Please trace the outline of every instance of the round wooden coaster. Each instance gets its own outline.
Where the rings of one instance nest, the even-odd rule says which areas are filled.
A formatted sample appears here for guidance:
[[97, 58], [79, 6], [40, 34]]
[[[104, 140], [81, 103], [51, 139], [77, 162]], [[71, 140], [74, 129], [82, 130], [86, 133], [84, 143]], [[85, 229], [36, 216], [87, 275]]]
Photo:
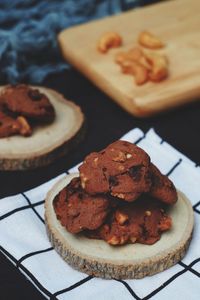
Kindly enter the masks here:
[[56, 159], [66, 154], [82, 139], [84, 131], [84, 116], [79, 106], [70, 101], [66, 100], [62, 95], [53, 90], [42, 87], [36, 87], [43, 93], [45, 93], [54, 107], [56, 114], [55, 119], [53, 123], [39, 126], [33, 130], [33, 134], [29, 137], [25, 137], [18, 135], [0, 139], [0, 170], [23, 170], [32, 169], [50, 164]]
[[65, 177], [58, 182], [54, 186], [49, 192], [46, 198], [45, 205], [45, 216], [47, 233], [52, 244], [55, 249], [62, 257], [62, 258], [74, 268], [90, 275], [105, 278], [127, 279], [136, 278], [140, 278], [160, 272], [172, 266], [182, 259], [185, 254], [191, 240], [194, 222], [193, 210], [190, 202], [183, 193], [178, 192], [178, 200], [176, 204], [168, 210], [168, 214], [172, 217], [173, 225], [171, 230], [162, 234], [161, 239], [156, 243], [152, 245], [145, 245], [137, 243], [120, 246], [111, 246], [101, 240], [89, 239], [80, 234], [75, 235], [68, 232], [60, 223], [57, 219], [53, 208], [52, 201], [59, 191], [69, 183], [73, 177], [78, 176], [78, 174], [73, 174]]

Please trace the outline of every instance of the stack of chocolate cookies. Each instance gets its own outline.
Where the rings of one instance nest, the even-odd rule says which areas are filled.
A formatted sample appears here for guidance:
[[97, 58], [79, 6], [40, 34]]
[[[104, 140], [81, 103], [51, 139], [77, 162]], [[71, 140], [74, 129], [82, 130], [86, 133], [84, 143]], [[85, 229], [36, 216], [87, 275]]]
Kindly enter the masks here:
[[173, 183], [152, 164], [148, 155], [144, 150], [135, 145], [125, 141], [116, 141], [100, 152], [96, 152], [92, 153], [86, 157], [83, 163], [79, 168], [80, 176], [75, 178], [63, 189], [59, 193], [55, 198], [53, 202], [55, 212], [58, 219], [65, 228], [70, 232], [76, 234], [81, 232], [87, 236], [87, 237], [104, 240], [111, 245], [119, 245], [138, 242], [145, 244], [152, 244], [159, 240], [162, 232], [171, 228], [172, 224], [171, 218], [166, 214], [166, 210], [169, 205], [173, 205], [177, 200], [177, 193]]

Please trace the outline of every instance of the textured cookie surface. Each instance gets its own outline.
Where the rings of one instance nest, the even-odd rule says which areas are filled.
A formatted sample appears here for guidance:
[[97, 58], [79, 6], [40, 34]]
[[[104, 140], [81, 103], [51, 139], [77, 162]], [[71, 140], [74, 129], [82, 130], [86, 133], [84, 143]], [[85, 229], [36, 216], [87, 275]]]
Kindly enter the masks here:
[[0, 97], [0, 104], [4, 106], [8, 110], [12, 112], [12, 113], [39, 120], [43, 122], [48, 121], [52, 121], [55, 117], [55, 111], [48, 98], [44, 93], [42, 93], [37, 89], [32, 88], [27, 85], [22, 84], [14, 86], [8, 86], [4, 88], [1, 92]]
[[177, 194], [176, 189], [172, 181], [166, 176], [162, 174], [161, 173], [156, 166], [151, 163], [150, 165], [150, 169], [151, 183], [152, 181], [151, 187], [149, 193], [152, 197], [154, 197], [167, 204], [174, 204], [177, 200]]
[[149, 173], [149, 167], [150, 159], [147, 153], [143, 150], [135, 145], [125, 141], [116, 141], [100, 152], [94, 152], [87, 156], [83, 163], [79, 168], [82, 187], [90, 194], [103, 193], [110, 193], [111, 195], [127, 201], [133, 201], [138, 198], [141, 193], [149, 191], [151, 183]]
[[1, 138], [13, 135], [19, 133], [20, 133], [20, 124], [13, 118], [7, 115], [1, 111], [0, 112], [0, 138]]
[[90, 231], [87, 232], [87, 236], [93, 238], [97, 238], [102, 239], [112, 245], [122, 245], [126, 243], [134, 243], [153, 244], [158, 241], [161, 237], [162, 232], [170, 229], [172, 225], [171, 218], [167, 216], [163, 208], [163, 206], [160, 202], [149, 198], [147, 195], [142, 198], [130, 204], [126, 204], [123, 206], [114, 210], [113, 210], [112, 214], [102, 226], [94, 232]]
[[54, 206], [55, 212], [62, 225], [71, 233], [76, 233], [80, 232], [85, 229], [94, 230], [102, 225], [109, 211], [109, 200], [104, 196], [99, 195], [94, 197], [88, 194], [82, 190], [80, 183], [80, 179], [77, 177], [72, 180], [69, 185], [62, 190], [54, 199]]

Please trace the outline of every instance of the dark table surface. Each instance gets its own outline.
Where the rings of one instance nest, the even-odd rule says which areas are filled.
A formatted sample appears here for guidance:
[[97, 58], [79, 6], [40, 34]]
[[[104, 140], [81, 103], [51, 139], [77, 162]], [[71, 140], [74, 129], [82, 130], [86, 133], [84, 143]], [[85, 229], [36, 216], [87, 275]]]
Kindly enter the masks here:
[[[64, 158], [60, 159], [50, 166], [32, 171], [16, 172], [0, 172], [0, 198], [30, 189], [52, 178], [78, 163], [90, 152], [95, 150], [99, 150], [111, 142], [119, 138], [128, 131], [136, 127], [141, 128], [145, 133], [152, 126], [161, 137], [198, 164], [200, 163], [200, 101], [194, 103], [160, 115], [145, 119], [139, 119], [130, 115], [125, 112], [94, 86], [86, 79], [74, 70], [70, 70], [59, 74], [49, 76], [42, 85], [52, 88], [63, 94], [67, 98], [80, 105], [86, 117], [87, 123], [87, 129], [85, 138], [75, 151]], [[0, 252], [0, 299], [5, 300], [18, 300], [29, 299], [40, 300], [45, 299], [19, 271]]]

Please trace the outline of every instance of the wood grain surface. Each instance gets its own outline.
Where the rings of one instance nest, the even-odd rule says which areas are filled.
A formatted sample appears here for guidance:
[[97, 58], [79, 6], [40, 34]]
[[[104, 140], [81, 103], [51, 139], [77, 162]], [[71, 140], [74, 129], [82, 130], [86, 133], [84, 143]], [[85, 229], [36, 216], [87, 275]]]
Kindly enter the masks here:
[[[196, 100], [200, 95], [200, 1], [194, 0], [173, 0], [161, 2], [147, 7], [140, 8], [115, 16], [109, 17], [96, 21], [66, 29], [59, 34], [58, 38], [64, 58], [74, 66], [123, 108], [131, 114], [141, 117], [147, 116]], [[115, 54], [120, 50], [128, 49], [137, 44], [137, 38], [139, 33], [144, 30], [148, 30], [157, 35], [162, 39], [166, 46], [161, 52], [167, 55], [169, 62], [169, 78], [159, 83], [155, 83], [149, 82], [141, 86], [136, 86], [132, 76], [122, 74], [119, 67], [114, 61]], [[96, 49], [96, 45], [99, 38], [102, 34], [109, 31], [116, 31], [123, 36], [123, 47], [116, 49], [112, 49], [106, 54], [99, 53]]]

